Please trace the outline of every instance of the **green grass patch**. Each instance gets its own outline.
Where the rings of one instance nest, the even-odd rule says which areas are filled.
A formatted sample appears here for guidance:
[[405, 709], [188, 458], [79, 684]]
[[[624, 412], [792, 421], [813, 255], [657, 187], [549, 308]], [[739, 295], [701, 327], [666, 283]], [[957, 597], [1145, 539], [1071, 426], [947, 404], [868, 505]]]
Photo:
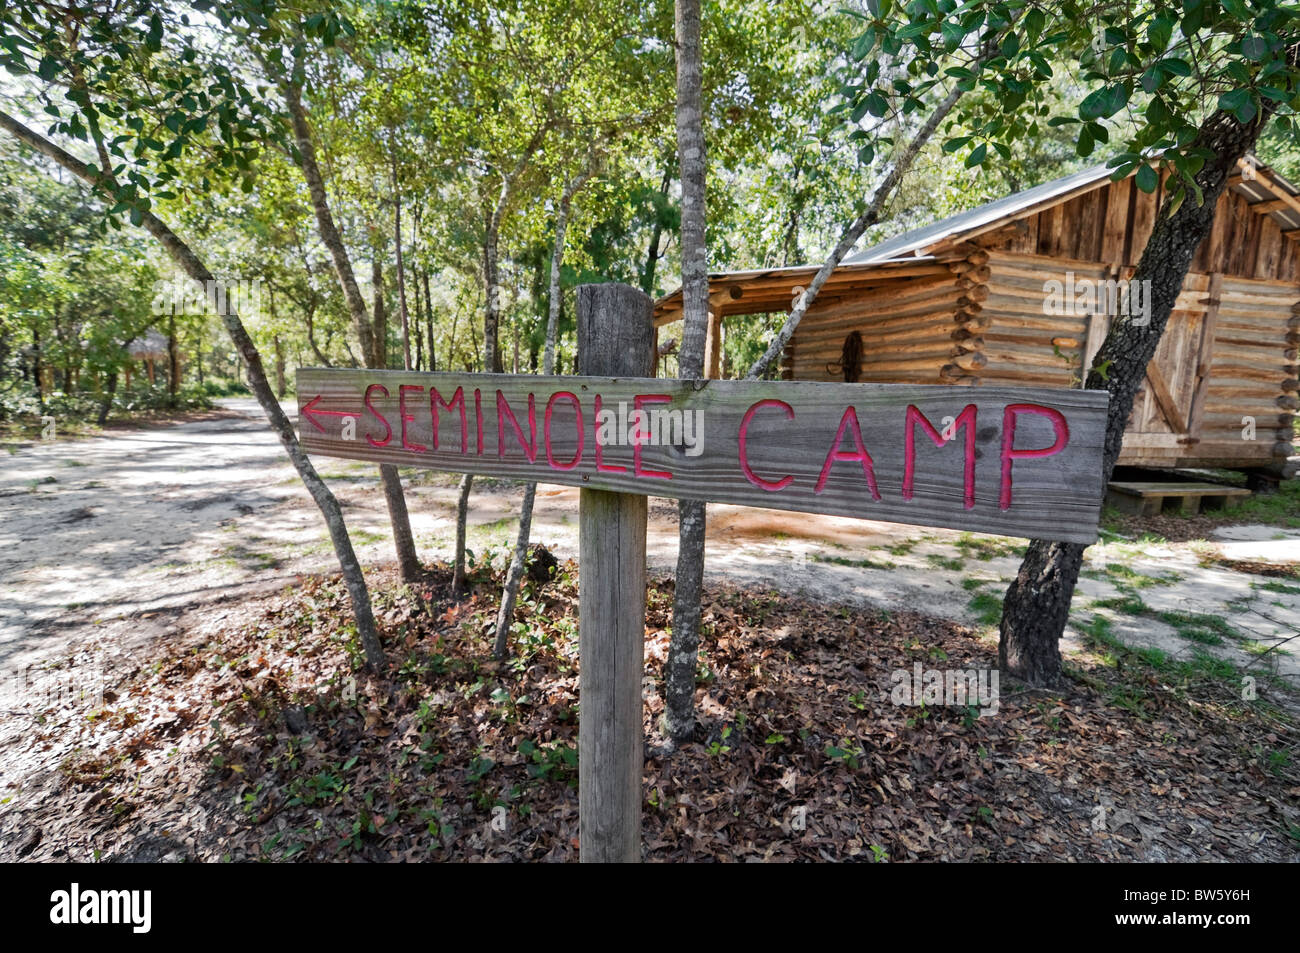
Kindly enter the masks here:
[[968, 533], [962, 533], [954, 544], [965, 558], [984, 560], [1002, 557], [1023, 557], [1028, 547], [1006, 538], [996, 537], [978, 537]]
[[891, 570], [896, 567], [890, 564], [874, 560], [868, 557], [860, 558], [854, 558], [832, 555], [818, 554], [812, 556], [814, 561], [859, 568], [886, 570]]
[[1178, 581], [1180, 577], [1175, 574], [1163, 574], [1159, 576], [1148, 575], [1137, 571], [1122, 563], [1110, 563], [1103, 567], [1102, 572], [1103, 578], [1116, 584], [1133, 589], [1142, 589], [1160, 585], [1167, 585]]
[[961, 571], [964, 567], [964, 561], [954, 557], [950, 557], [939, 554], [929, 554], [925, 557], [926, 561], [931, 567], [945, 569], [952, 571]]
[[1089, 608], [1102, 608], [1120, 612], [1130, 615], [1140, 616], [1149, 615], [1151, 611], [1150, 607], [1137, 595], [1133, 593], [1122, 593], [1122, 594], [1107, 598], [1094, 600], [1089, 604]]
[[1206, 614], [1181, 611], [1162, 611], [1157, 616], [1160, 620], [1173, 627], [1180, 637], [1203, 644], [1212, 645], [1222, 645], [1225, 639], [1240, 641], [1242, 637], [1238, 630], [1219, 617]]
[[1284, 583], [1270, 580], [1262, 583], [1252, 582], [1252, 588], [1275, 593], [1283, 594], [1300, 595], [1300, 586], [1291, 585]]
[[973, 596], [967, 604], [967, 608], [975, 615], [981, 624], [991, 626], [999, 624], [1002, 613], [1002, 599], [992, 593], [980, 592]]

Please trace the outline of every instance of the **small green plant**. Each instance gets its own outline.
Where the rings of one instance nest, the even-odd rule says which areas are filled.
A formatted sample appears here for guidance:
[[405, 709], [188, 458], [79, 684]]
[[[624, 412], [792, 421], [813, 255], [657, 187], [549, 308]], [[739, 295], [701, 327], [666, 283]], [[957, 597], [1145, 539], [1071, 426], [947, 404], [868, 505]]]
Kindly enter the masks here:
[[905, 723], [907, 728], [915, 728], [922, 722], [929, 718], [929, 712], [924, 702], [916, 708], [915, 713], [907, 718]]
[[860, 748], [855, 747], [850, 739], [842, 738], [838, 745], [827, 744], [825, 752], [830, 759], [839, 761], [851, 769], [856, 771], [860, 766], [860, 759], [865, 757], [865, 752]]
[[721, 730], [720, 740], [709, 744], [706, 749], [710, 755], [716, 757], [731, 751], [731, 746], [726, 743], [732, 732], [731, 725], [724, 725]]
[[1221, 645], [1225, 639], [1237, 640], [1242, 637], [1235, 628], [1220, 617], [1206, 614], [1180, 611], [1167, 611], [1159, 613], [1158, 618], [1173, 627], [1181, 637], [1203, 644], [1214, 645]]
[[571, 787], [576, 787], [578, 755], [576, 747], [557, 742], [550, 745], [539, 745], [526, 738], [518, 746], [519, 753], [529, 762], [526, 769], [529, 776], [536, 779], [563, 780]]
[[872, 862], [879, 863], [883, 863], [888, 861], [889, 855], [886, 849], [880, 845], [871, 843], [870, 848], [872, 852]]

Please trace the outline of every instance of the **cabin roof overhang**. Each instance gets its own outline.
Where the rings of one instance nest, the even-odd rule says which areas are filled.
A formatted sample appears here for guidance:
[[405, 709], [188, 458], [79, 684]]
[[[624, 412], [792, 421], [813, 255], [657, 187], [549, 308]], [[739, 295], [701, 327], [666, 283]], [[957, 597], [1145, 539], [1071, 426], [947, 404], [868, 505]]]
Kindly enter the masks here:
[[[1111, 184], [1111, 169], [1101, 164], [903, 233], [849, 256], [832, 272], [817, 299], [821, 301], [870, 288], [903, 276], [941, 271], [943, 262], [959, 257], [966, 243], [1051, 207]], [[710, 309], [719, 316], [790, 310], [796, 288], [806, 287], [821, 268], [818, 264], [758, 270], [718, 272], [709, 275]], [[1288, 239], [1300, 242], [1300, 189], [1252, 156], [1240, 162], [1240, 171], [1229, 179], [1228, 188], [1242, 196], [1254, 212], [1270, 216]], [[680, 320], [683, 307], [680, 288], [654, 302], [655, 326], [661, 326]]]

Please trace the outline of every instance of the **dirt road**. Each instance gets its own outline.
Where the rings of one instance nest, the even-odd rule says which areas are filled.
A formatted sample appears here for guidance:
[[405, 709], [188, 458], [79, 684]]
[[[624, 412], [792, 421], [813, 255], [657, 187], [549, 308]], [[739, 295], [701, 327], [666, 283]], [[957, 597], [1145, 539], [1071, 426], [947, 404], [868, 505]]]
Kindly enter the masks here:
[[[334, 563], [323, 523], [253, 401], [225, 400], [222, 415], [155, 429], [123, 430], [101, 437], [34, 444], [0, 456], [0, 670], [10, 677], [62, 655], [92, 632], [127, 651], [169, 631], [178, 612], [286, 584], [301, 572], [332, 570]], [[977, 618], [972, 592], [997, 596], [1018, 565], [1014, 541], [878, 523], [715, 505], [710, 508], [708, 563], [710, 572], [824, 599], [871, 602], [971, 621]], [[1246, 660], [1300, 630], [1300, 593], [1248, 574], [1204, 568], [1186, 547], [1106, 545], [1088, 551], [1093, 567], [1118, 562], [1161, 583], [1143, 593], [1152, 613], [1115, 619], [1119, 637], [1181, 653], [1196, 647], [1157, 616], [1165, 608], [1240, 617], [1256, 648], [1222, 647]], [[365, 566], [391, 559], [387, 520], [373, 465], [320, 459], [319, 466], [339, 497]], [[454, 478], [439, 473], [408, 474], [413, 529], [423, 558], [447, 559], [451, 552], [455, 493]], [[520, 488], [481, 480], [472, 505], [470, 544], [479, 557], [492, 551], [501, 559], [513, 533]], [[576, 555], [577, 490], [540, 487], [533, 535], [564, 556]], [[1223, 531], [1226, 546], [1264, 547], [1271, 559], [1300, 560], [1300, 532], [1236, 526]], [[671, 573], [676, 550], [675, 505], [652, 499], [648, 549], [653, 568]], [[1098, 574], [1082, 583], [1075, 609], [1096, 611], [1092, 600], [1115, 595], [1121, 576]], [[1300, 671], [1293, 655], [1273, 653], [1283, 675]]]

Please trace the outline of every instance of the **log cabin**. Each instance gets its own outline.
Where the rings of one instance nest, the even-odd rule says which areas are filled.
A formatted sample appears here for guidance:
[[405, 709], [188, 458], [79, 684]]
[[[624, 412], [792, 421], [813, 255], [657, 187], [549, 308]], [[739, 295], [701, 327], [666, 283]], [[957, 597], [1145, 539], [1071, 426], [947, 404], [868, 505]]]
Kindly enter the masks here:
[[[792, 337], [780, 364], [785, 379], [1079, 388], [1116, 312], [1141, 317], [1142, 289], [1129, 284], [1166, 192], [1143, 193], [1131, 177], [1112, 182], [1109, 168], [1097, 166], [915, 229], [851, 255], [834, 271]], [[1238, 469], [1265, 481], [1291, 475], [1300, 341], [1300, 191], [1271, 169], [1248, 156], [1219, 200], [1212, 232], [1198, 250], [1129, 419], [1120, 466]], [[736, 316], [788, 311], [820, 266], [810, 265], [711, 274], [706, 376], [718, 378], [725, 321]], [[657, 328], [681, 319], [679, 290], [655, 302]]]

